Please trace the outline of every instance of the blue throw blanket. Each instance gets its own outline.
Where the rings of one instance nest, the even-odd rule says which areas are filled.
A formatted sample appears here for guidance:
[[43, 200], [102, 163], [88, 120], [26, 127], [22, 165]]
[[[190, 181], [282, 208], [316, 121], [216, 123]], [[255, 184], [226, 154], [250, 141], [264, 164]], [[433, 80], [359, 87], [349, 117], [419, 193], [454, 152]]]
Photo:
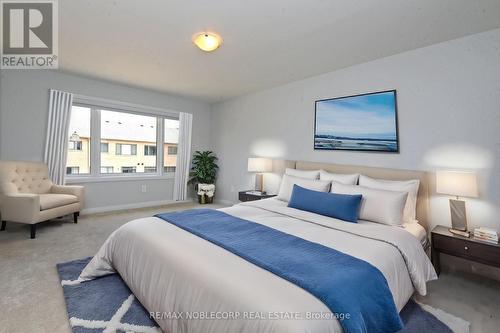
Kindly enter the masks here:
[[219, 246], [264, 269], [302, 288], [319, 299], [337, 316], [347, 318], [339, 321], [346, 333], [364, 332], [373, 333], [389, 333], [399, 331], [403, 326], [387, 283], [382, 273], [375, 267], [364, 261], [322, 245], [299, 238], [260, 224], [238, 218], [222, 212], [210, 209], [193, 209], [188, 211], [166, 213], [155, 215], [160, 218]]

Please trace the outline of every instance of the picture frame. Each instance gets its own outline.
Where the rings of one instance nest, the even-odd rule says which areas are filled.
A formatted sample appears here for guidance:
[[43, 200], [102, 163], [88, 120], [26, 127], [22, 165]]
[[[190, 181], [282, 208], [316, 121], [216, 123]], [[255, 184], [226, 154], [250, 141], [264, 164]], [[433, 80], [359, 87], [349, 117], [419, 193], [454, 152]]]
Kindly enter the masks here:
[[387, 153], [399, 153], [400, 149], [399, 139], [397, 97], [396, 89], [325, 99], [315, 101], [314, 134], [314, 150], [330, 150]]

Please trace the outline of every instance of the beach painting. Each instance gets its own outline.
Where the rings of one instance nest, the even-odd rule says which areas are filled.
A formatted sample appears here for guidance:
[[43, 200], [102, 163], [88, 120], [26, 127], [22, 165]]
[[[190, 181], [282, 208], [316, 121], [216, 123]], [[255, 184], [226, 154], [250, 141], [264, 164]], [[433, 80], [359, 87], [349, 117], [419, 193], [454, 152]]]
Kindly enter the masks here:
[[358, 151], [391, 152], [395, 153], [399, 152], [397, 121], [397, 107], [396, 90], [387, 91], [337, 98], [316, 101], [315, 109], [315, 121], [314, 150], [347, 150]]

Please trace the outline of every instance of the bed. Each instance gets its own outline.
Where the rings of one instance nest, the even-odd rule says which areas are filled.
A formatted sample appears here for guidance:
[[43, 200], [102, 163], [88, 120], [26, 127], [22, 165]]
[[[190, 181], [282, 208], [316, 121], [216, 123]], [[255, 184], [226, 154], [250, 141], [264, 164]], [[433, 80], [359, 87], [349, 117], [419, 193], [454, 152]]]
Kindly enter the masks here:
[[[157, 217], [150, 217], [132, 221], [117, 229], [108, 239], [81, 274], [80, 281], [118, 272], [136, 296], [148, 311], [155, 313], [155, 319], [165, 332], [343, 332], [343, 328], [335, 318], [321, 319], [323, 315], [331, 314], [331, 310], [320, 300], [304, 289], [218, 246]], [[256, 223], [347, 254], [375, 266], [385, 277], [396, 307], [399, 312], [415, 292], [426, 295], [426, 282], [436, 278], [436, 274], [424, 250], [418, 235], [422, 230], [415, 226], [409, 228], [389, 226], [366, 221], [351, 223], [288, 207], [286, 202], [272, 198], [260, 201], [243, 203], [219, 210], [232, 216]]]

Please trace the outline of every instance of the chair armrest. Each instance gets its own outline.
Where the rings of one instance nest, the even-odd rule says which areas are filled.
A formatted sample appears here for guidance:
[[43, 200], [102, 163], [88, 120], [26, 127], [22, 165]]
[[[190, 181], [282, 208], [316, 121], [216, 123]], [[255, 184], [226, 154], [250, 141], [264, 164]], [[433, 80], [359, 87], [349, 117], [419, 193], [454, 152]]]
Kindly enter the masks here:
[[55, 194], [66, 194], [73, 195], [77, 197], [81, 207], [83, 207], [84, 199], [84, 186], [80, 186], [74, 185], [70, 186], [64, 185], [52, 185], [50, 192], [50, 193]]
[[76, 186], [56, 185], [52, 185], [50, 192], [50, 193], [57, 194], [64, 194], [73, 195], [77, 196], [80, 200], [83, 200], [84, 191], [84, 187], [82, 186]]
[[38, 194], [24, 193], [17, 193], [13, 194], [2, 195], [0, 208], [3, 220], [8, 220], [17, 222], [28, 223], [34, 223], [40, 211], [40, 198]]

